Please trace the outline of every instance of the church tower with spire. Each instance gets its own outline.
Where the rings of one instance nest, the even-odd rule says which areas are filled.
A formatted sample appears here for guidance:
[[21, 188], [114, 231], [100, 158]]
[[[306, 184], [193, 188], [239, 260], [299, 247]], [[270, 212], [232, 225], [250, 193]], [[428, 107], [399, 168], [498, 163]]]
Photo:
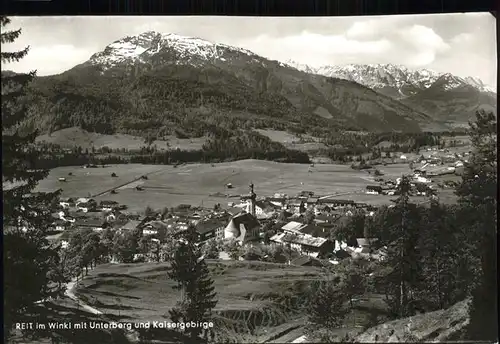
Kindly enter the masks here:
[[249, 205], [249, 213], [254, 216], [256, 216], [256, 195], [254, 191], [254, 184], [252, 183], [250, 183], [249, 188], [250, 192], [249, 193], [249, 199], [248, 197]]

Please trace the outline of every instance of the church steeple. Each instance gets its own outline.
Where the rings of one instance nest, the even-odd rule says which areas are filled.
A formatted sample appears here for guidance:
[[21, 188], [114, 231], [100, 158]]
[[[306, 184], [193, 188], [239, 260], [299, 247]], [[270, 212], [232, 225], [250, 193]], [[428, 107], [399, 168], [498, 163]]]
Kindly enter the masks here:
[[249, 206], [250, 214], [254, 216], [256, 215], [255, 206], [256, 208], [256, 195], [254, 191], [254, 184], [252, 183], [250, 183], [249, 188], [250, 191], [249, 196], [249, 202], [250, 202]]

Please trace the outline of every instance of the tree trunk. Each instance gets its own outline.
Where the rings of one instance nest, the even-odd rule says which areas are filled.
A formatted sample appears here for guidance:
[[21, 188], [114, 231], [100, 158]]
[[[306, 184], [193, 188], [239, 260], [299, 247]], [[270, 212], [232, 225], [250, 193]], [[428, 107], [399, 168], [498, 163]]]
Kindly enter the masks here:
[[408, 301], [407, 298], [407, 293], [406, 284], [402, 277], [402, 279], [400, 285], [400, 316], [404, 317], [405, 315], [406, 317], [406, 309]]

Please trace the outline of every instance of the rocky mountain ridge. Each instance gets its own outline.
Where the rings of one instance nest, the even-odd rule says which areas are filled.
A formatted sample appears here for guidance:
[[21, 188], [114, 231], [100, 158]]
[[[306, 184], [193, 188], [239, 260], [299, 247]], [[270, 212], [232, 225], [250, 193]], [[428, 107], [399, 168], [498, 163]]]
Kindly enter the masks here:
[[306, 72], [353, 81], [376, 90], [390, 87], [395, 88], [398, 92], [398, 98], [404, 98], [414, 95], [416, 91], [427, 89], [437, 82], [439, 82], [445, 90], [448, 90], [467, 85], [472, 86], [478, 90], [478, 91], [496, 93], [494, 88], [483, 83], [483, 81], [478, 78], [468, 76], [464, 78], [447, 73], [441, 73], [426, 69], [421, 69], [413, 70], [401, 65], [387, 64], [351, 64], [339, 66], [334, 65], [328, 66], [323, 66], [316, 68], [290, 60], [285, 63], [293, 67]]

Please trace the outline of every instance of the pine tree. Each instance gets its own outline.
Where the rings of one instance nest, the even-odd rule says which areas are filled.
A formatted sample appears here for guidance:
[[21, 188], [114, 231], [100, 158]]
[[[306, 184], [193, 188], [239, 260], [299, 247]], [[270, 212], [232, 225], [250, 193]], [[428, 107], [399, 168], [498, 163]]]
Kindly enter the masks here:
[[[345, 317], [349, 311], [345, 305], [347, 298], [341, 285], [331, 280], [319, 281], [315, 288], [313, 288], [311, 297], [308, 308], [308, 324], [306, 329], [306, 333], [310, 339], [321, 339], [321, 341], [327, 341], [331, 335], [332, 330], [341, 326]], [[319, 333], [322, 338], [317, 338]]]
[[303, 223], [306, 224], [312, 224], [314, 223], [315, 215], [313, 210], [311, 209], [307, 209], [309, 210], [306, 210], [303, 220]]
[[460, 231], [455, 222], [456, 211], [451, 207], [446, 207], [440, 204], [436, 200], [432, 200], [430, 207], [425, 213], [424, 219], [421, 227], [419, 261], [422, 270], [421, 289], [419, 295], [419, 299], [425, 302], [428, 310], [444, 309], [461, 300], [461, 296], [466, 294], [466, 290], [465, 286], [461, 284], [461, 277], [458, 268], [461, 263], [462, 246], [464, 246], [464, 241]]
[[388, 277], [388, 302], [393, 312], [396, 317], [405, 317], [414, 313], [415, 301], [415, 294], [419, 281], [418, 252], [418, 236], [420, 215], [417, 207], [409, 201], [410, 181], [407, 176], [403, 176], [398, 187], [401, 196], [396, 200], [395, 207], [391, 209], [392, 216], [388, 216], [386, 225], [391, 237], [388, 247], [387, 257], [385, 264], [393, 270]]
[[[210, 277], [208, 267], [199, 249], [196, 244], [197, 238], [197, 234], [194, 227], [190, 226], [181, 239], [171, 262], [171, 267], [168, 273], [169, 277], [177, 282], [175, 289], [181, 290], [181, 299], [175, 308], [170, 311], [171, 320], [175, 322], [193, 322], [197, 323], [210, 321], [212, 318], [211, 310], [217, 305], [216, 294], [214, 291], [213, 281]], [[212, 334], [210, 329], [206, 330], [200, 327], [191, 327], [185, 329], [185, 333], [194, 341], [199, 339], [200, 335], [204, 340], [208, 340]]]
[[[39, 181], [47, 177], [48, 171], [39, 169], [34, 163], [37, 154], [34, 142], [37, 133], [20, 132], [18, 124], [27, 116], [26, 91], [36, 73], [10, 75], [2, 72], [1, 78], [2, 92], [1, 106], [2, 110], [2, 152], [3, 186], [3, 241], [4, 253], [3, 257], [4, 289], [4, 338], [9, 338], [14, 322], [29, 321], [36, 311], [33, 306], [36, 301], [63, 294], [62, 288], [51, 288], [52, 265], [58, 262], [58, 252], [50, 246], [46, 238], [47, 229], [52, 222], [50, 206], [59, 193], [32, 193]], [[0, 16], [2, 50], [1, 55], [2, 69], [6, 69], [3, 64], [21, 60], [28, 53], [29, 47], [17, 52], [6, 52], [4, 45], [15, 41], [21, 33], [21, 29], [12, 31], [3, 31], [10, 21], [7, 17]], [[54, 285], [60, 285], [57, 280]]]
[[469, 230], [475, 234], [475, 249], [479, 256], [481, 268], [478, 285], [473, 294], [470, 323], [468, 329], [468, 339], [483, 340], [498, 340], [497, 285], [497, 244], [497, 160], [496, 115], [482, 111], [476, 113], [476, 121], [470, 124], [469, 133], [474, 150], [469, 162], [465, 164], [464, 172], [461, 183], [457, 187], [456, 192], [459, 197], [459, 202], [466, 208], [470, 208], [471, 221]]

